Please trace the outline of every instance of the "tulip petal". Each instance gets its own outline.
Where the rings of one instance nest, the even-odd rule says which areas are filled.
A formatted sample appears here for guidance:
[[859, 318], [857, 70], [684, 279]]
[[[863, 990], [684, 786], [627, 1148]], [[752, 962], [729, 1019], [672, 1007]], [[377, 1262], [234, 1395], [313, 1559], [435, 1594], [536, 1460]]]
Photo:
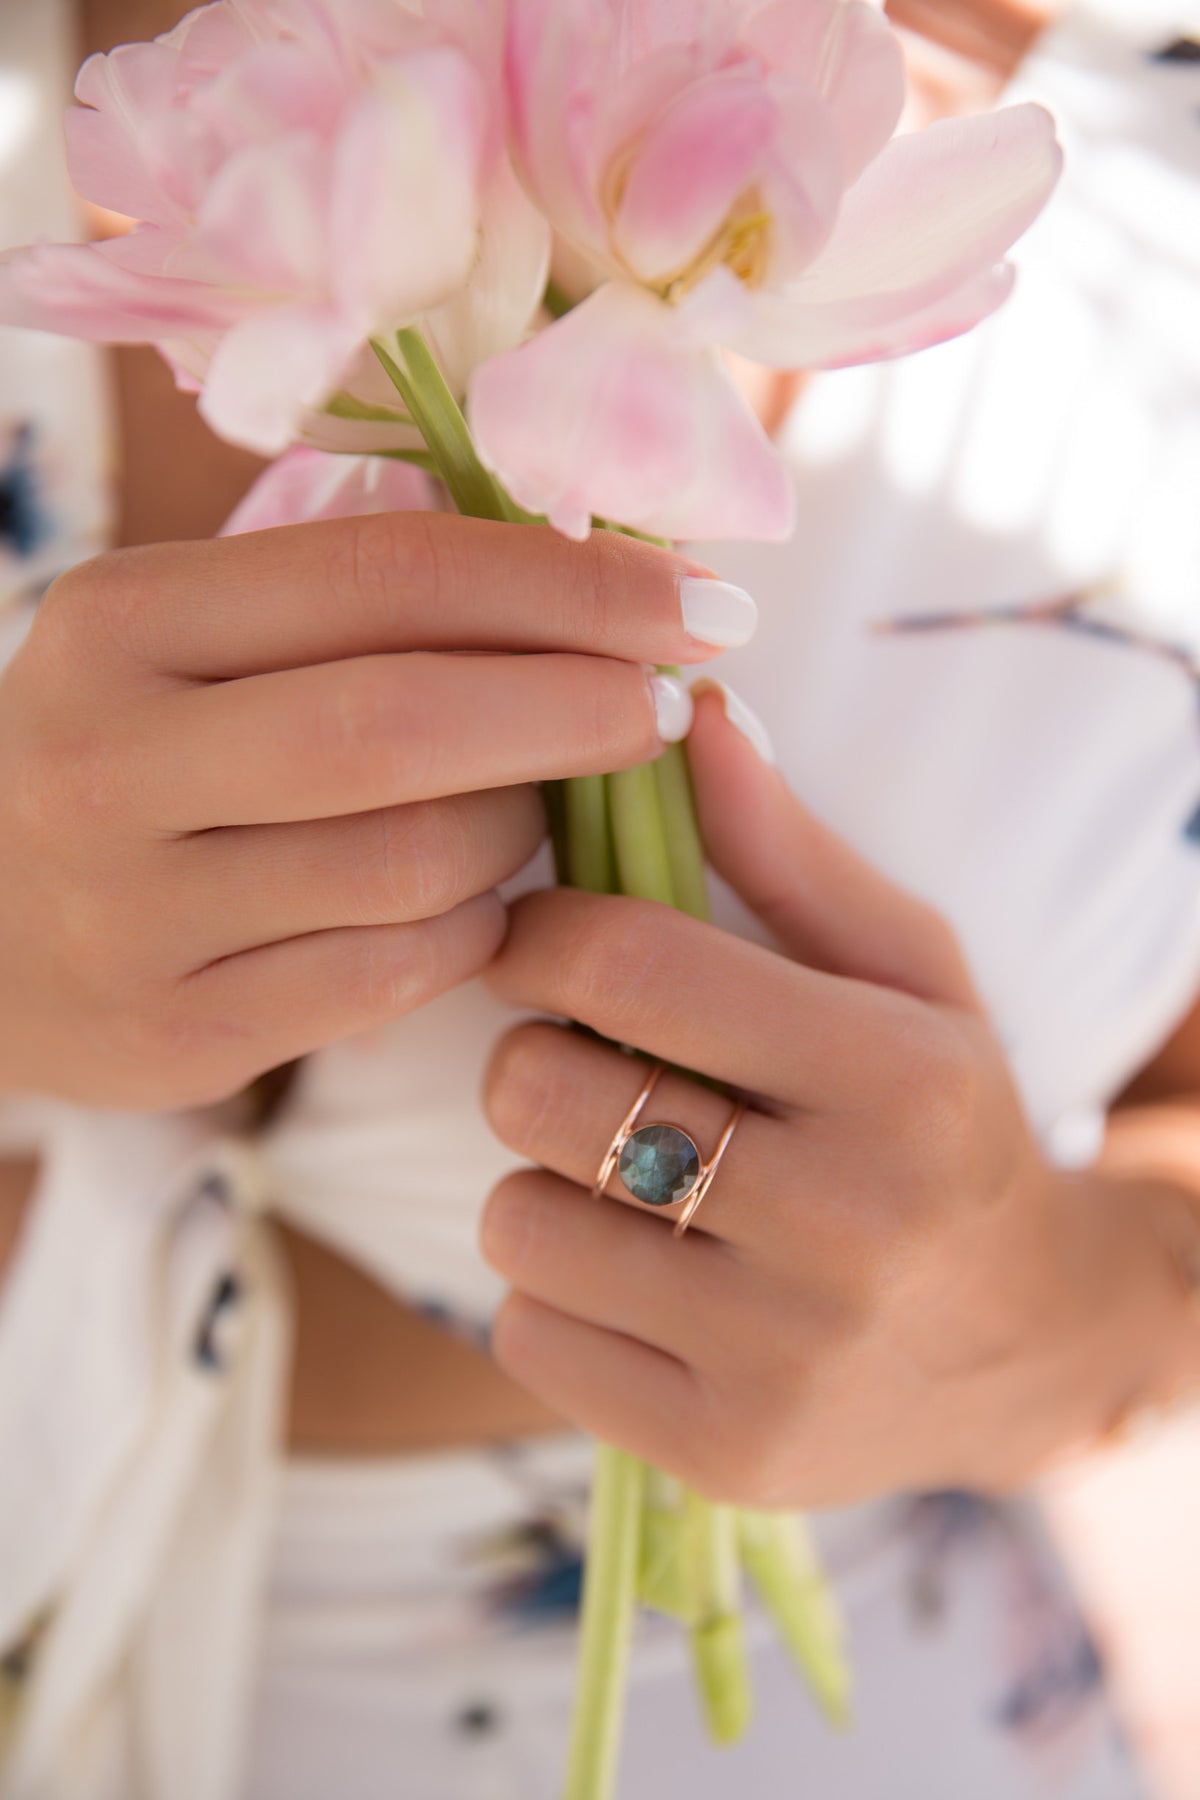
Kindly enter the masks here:
[[643, 281], [658, 284], [684, 273], [719, 231], [737, 200], [759, 172], [778, 125], [773, 102], [760, 80], [750, 74], [730, 69], [686, 89], [655, 123], [628, 169], [614, 223], [614, 244], [631, 271]]
[[744, 338], [730, 346], [759, 361], [786, 366], [815, 366], [854, 360], [856, 345], [883, 341], [890, 331], [986, 277], [1042, 209], [1059, 176], [1062, 158], [1049, 114], [1034, 104], [977, 117], [947, 120], [913, 135], [895, 139], [846, 196], [834, 233], [814, 264], [784, 293], [758, 295], [756, 323]]
[[478, 256], [466, 284], [441, 305], [423, 315], [422, 329], [456, 398], [464, 395], [469, 374], [478, 364], [522, 341], [532, 324], [545, 291], [551, 250], [550, 227], [520, 185], [507, 158], [499, 160], [483, 196], [483, 214]]
[[163, 192], [148, 165], [136, 138], [126, 121], [106, 113], [75, 105], [67, 108], [64, 121], [67, 162], [72, 183], [79, 196], [109, 210], [141, 220], [169, 224], [184, 220], [185, 210]]
[[845, 184], [853, 182], [891, 139], [904, 105], [906, 82], [904, 59], [900, 42], [880, 9], [866, 0], [809, 0], [802, 6], [794, 0], [775, 0], [752, 14], [744, 28], [741, 41], [761, 55], [770, 71], [804, 81], [820, 93], [834, 115], [842, 143]]
[[202, 202], [190, 240], [172, 259], [171, 273], [213, 283], [237, 285], [269, 295], [319, 292], [325, 281], [326, 235], [324, 221], [328, 208], [329, 167], [326, 149], [315, 136], [294, 132], [268, 144], [251, 146], [230, 157], [213, 179]]
[[213, 328], [245, 316], [246, 300], [193, 281], [164, 279], [127, 270], [105, 255], [103, 245], [45, 245], [0, 254], [0, 323], [29, 327], [106, 343], [151, 342]]
[[1008, 298], [1016, 280], [1016, 269], [1012, 263], [1001, 263], [928, 306], [879, 326], [873, 334], [864, 329], [853, 342], [834, 347], [827, 342], [823, 354], [812, 353], [805, 366], [828, 369], [871, 363], [905, 356], [965, 334], [1000, 308]]
[[367, 456], [336, 456], [303, 446], [295, 446], [265, 469], [219, 531], [222, 537], [322, 519], [346, 518], [384, 512], [435, 509], [436, 491], [428, 475], [406, 463]]
[[292, 442], [306, 409], [320, 407], [336, 389], [359, 344], [340, 317], [317, 309], [271, 309], [239, 323], [223, 335], [213, 354], [198, 410], [218, 435], [263, 455], [277, 456]]
[[672, 538], [743, 536], [778, 540], [792, 529], [794, 496], [786, 471], [758, 421], [735, 387], [718, 353], [681, 337], [676, 311], [635, 286], [611, 282], [529, 344], [484, 363], [471, 380], [468, 417], [481, 455], [523, 507], [546, 514], [567, 536], [584, 537], [594, 514]]
[[465, 57], [452, 50], [439, 49], [394, 60], [377, 71], [378, 88], [358, 101], [335, 146], [333, 172], [331, 269], [335, 292], [348, 315], [358, 320], [363, 332], [416, 316], [448, 297], [468, 276], [476, 253], [479, 224], [478, 182], [484, 139], [486, 98], [479, 77]]

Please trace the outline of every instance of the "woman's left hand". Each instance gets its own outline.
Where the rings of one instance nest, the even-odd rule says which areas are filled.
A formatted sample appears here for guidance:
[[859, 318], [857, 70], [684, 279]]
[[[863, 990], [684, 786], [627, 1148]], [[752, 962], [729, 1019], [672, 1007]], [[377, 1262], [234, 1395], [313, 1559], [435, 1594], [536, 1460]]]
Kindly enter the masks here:
[[[643, 1208], [613, 1178], [604, 1201], [588, 1191], [609, 1141], [643, 1082], [646, 1064], [557, 1024], [521, 1024], [498, 1045], [487, 1081], [487, 1112], [505, 1144], [543, 1166], [507, 1177], [490, 1197], [483, 1228], [484, 1255], [513, 1288], [494, 1325], [493, 1352], [507, 1372], [569, 1420], [656, 1463], [711, 1497], [762, 1506], [835, 1504], [879, 1492], [947, 1485], [998, 1488], [1014, 1484], [1067, 1444], [1099, 1432], [1155, 1381], [1182, 1329], [1178, 1281], [1151, 1221], [1154, 1190], [1052, 1172], [1040, 1154], [953, 935], [942, 919], [871, 869], [804, 811], [713, 692], [699, 700], [691, 750], [704, 836], [714, 866], [761, 916], [790, 954], [779, 954], [652, 904], [555, 889], [521, 901], [489, 980], [506, 1000], [581, 1022], [606, 1038], [730, 1085], [752, 1099], [692, 1228], [678, 1241], [665, 1226], [680, 1210]], [[679, 1124], [709, 1155], [732, 1109], [720, 1093], [667, 1072], [645, 1117]]]

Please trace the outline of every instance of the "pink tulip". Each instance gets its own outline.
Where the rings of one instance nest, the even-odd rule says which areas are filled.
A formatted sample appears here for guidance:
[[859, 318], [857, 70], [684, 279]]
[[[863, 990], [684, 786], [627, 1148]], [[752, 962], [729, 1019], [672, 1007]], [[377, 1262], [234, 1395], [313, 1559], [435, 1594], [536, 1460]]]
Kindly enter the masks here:
[[331, 455], [303, 446], [294, 447], [264, 470], [223, 526], [220, 535], [235, 535], [317, 520], [355, 517], [375, 513], [435, 509], [438, 491], [430, 478], [421, 470], [401, 461], [375, 456]]
[[506, 68], [517, 155], [527, 186], [598, 290], [549, 331], [477, 368], [470, 387], [469, 417], [481, 454], [518, 500], [574, 536], [584, 535], [593, 512], [663, 535], [784, 537], [793, 523], [791, 490], [773, 447], [737, 402], [717, 357], [721, 346], [773, 367], [831, 367], [904, 354], [964, 332], [999, 305], [1012, 283], [1004, 255], [1048, 200], [1062, 162], [1049, 115], [1024, 105], [892, 139], [904, 99], [902, 50], [879, 8], [857, 0], [511, 0]]
[[186, 383], [202, 388], [201, 409], [216, 432], [265, 454], [279, 452], [299, 433], [337, 447], [386, 448], [417, 440], [365, 347], [371, 334], [420, 321], [452, 360], [446, 374], [461, 393], [473, 359], [521, 341], [541, 297], [548, 253], [548, 229], [519, 189], [507, 161], [499, 78], [499, 17], [489, 0], [429, 0], [422, 8], [389, 0], [216, 0], [155, 42], [127, 45], [83, 64], [67, 123], [69, 165], [80, 195], [138, 221], [132, 233], [91, 246], [47, 245], [9, 254], [0, 270], [0, 319], [110, 342], [157, 343]]

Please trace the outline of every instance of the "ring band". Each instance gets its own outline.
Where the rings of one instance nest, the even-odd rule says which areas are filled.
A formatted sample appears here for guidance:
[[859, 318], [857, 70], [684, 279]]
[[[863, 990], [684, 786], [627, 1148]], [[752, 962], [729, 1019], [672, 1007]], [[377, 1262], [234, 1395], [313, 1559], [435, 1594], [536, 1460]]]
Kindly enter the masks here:
[[[683, 1236], [713, 1183], [721, 1161], [746, 1110], [745, 1102], [736, 1103], [710, 1159], [705, 1163], [692, 1136], [681, 1128], [661, 1120], [640, 1126], [638, 1122], [665, 1069], [663, 1063], [653, 1064], [642, 1086], [608, 1146], [591, 1190], [594, 1198], [600, 1196], [619, 1167], [623, 1184], [634, 1199], [656, 1208], [684, 1201], [683, 1210], [674, 1224], [673, 1236]], [[640, 1138], [635, 1155], [625, 1158], [627, 1146]]]

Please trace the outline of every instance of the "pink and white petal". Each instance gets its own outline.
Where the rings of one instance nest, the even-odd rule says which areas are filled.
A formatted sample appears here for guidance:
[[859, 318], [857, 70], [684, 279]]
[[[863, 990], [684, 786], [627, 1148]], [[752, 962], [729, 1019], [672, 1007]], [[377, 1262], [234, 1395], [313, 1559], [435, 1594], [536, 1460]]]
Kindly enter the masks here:
[[506, 156], [497, 162], [483, 197], [483, 213], [478, 255], [467, 282], [444, 303], [423, 316], [422, 328], [456, 397], [463, 397], [471, 371], [485, 360], [523, 342], [539, 310], [548, 275], [551, 241], [549, 226], [518, 181]]
[[356, 517], [375, 513], [433, 509], [437, 493], [429, 477], [411, 465], [378, 457], [332, 455], [300, 445], [291, 449], [265, 469], [218, 533], [227, 536], [324, 519]]
[[0, 254], [0, 323], [39, 329], [101, 342], [152, 342], [224, 326], [244, 312], [245, 302], [192, 281], [162, 279], [125, 270], [105, 255], [101, 245], [44, 245]]
[[296, 131], [267, 144], [250, 146], [229, 157], [207, 189], [198, 212], [194, 232], [173, 258], [172, 272], [216, 284], [226, 284], [273, 295], [294, 293], [309, 296], [323, 291], [327, 277], [326, 219], [328, 214], [330, 173], [327, 149], [316, 136]]
[[357, 339], [344, 320], [334, 314], [307, 307], [286, 310], [272, 309], [240, 322], [224, 335], [212, 356], [198, 410], [217, 435], [264, 455], [278, 455], [293, 442], [306, 410], [322, 405], [335, 390], [357, 347]]
[[843, 148], [836, 122], [828, 106], [811, 87], [795, 78], [775, 75], [766, 82], [779, 121], [760, 185], [765, 208], [770, 216], [768, 286], [784, 286], [797, 278], [816, 256], [835, 228], [845, 185]]
[[334, 149], [330, 255], [333, 286], [343, 312], [358, 320], [364, 334], [389, 322], [414, 317], [442, 302], [467, 279], [475, 257], [480, 218], [481, 158], [488, 125], [487, 97], [472, 63], [454, 50], [436, 49], [379, 66], [375, 88], [354, 107]]
[[383, 419], [354, 419], [335, 416], [322, 408], [305, 410], [296, 433], [297, 442], [314, 449], [340, 455], [364, 455], [382, 459], [398, 451], [421, 451], [425, 445], [418, 431], [399, 412], [390, 422]]
[[176, 79], [181, 95], [187, 95], [265, 37], [268, 30], [266, 20], [256, 17], [258, 10], [251, 0], [214, 0], [214, 3], [193, 9], [169, 32], [162, 35], [158, 41], [180, 52]]
[[74, 91], [77, 101], [126, 119], [134, 130], [146, 119], [169, 110], [176, 100], [180, 52], [166, 40], [121, 44], [106, 54], [97, 53], [87, 58], [77, 74]]
[[823, 251], [788, 294], [800, 306], [836, 307], [874, 296], [897, 316], [935, 302], [998, 262], [1043, 209], [1059, 177], [1063, 160], [1051, 115], [1038, 105], [1026, 104], [985, 115], [944, 120], [914, 134], [894, 139], [845, 197], [835, 230]]
[[68, 168], [74, 188], [83, 199], [129, 217], [165, 225], [183, 222], [186, 216], [183, 209], [164, 193], [146, 162], [143, 148], [125, 120], [111, 113], [75, 105], [66, 109], [64, 124]]
[[265, 144], [295, 131], [331, 139], [352, 91], [343, 68], [330, 59], [321, 59], [291, 41], [257, 46], [197, 90], [190, 109], [213, 129], [230, 149], [253, 143]]
[[997, 264], [928, 304], [898, 308], [893, 297], [873, 298], [842, 306], [799, 308], [777, 295], [756, 296], [755, 321], [749, 330], [725, 338], [729, 347], [759, 363], [785, 368], [810, 369], [843, 367], [899, 357], [969, 331], [1006, 301], [1016, 276], [1012, 263]]
[[672, 336], [678, 344], [699, 347], [723, 344], [743, 335], [752, 328], [756, 317], [756, 296], [728, 267], [719, 264], [674, 307]]
[[893, 321], [873, 335], [864, 332], [853, 344], [845, 343], [835, 350], [829, 347], [823, 357], [811, 359], [807, 367], [836, 368], [892, 359], [908, 355], [965, 334], [1000, 308], [1011, 294], [1017, 276], [1014, 264], [1003, 262], [923, 309]]
[[756, 71], [725, 70], [691, 86], [652, 124], [627, 168], [613, 224], [613, 245], [630, 271], [643, 281], [657, 284], [683, 273], [720, 230], [737, 198], [755, 182], [778, 127], [775, 105]]
[[479, 452], [520, 503], [574, 537], [586, 536], [593, 514], [668, 537], [780, 537], [792, 529], [793, 497], [790, 481], [769, 441], [713, 350], [678, 341], [674, 311], [639, 288], [612, 282], [524, 347], [484, 364], [471, 379], [468, 416]]
[[97, 241], [94, 246], [97, 253], [115, 266], [139, 275], [159, 277], [175, 275], [170, 266], [171, 258], [188, 240], [188, 229], [180, 226], [162, 227], [151, 224], [138, 224], [122, 235]]
[[808, 0], [801, 6], [794, 0], [774, 0], [750, 15], [741, 40], [761, 57], [769, 70], [804, 81], [820, 93], [835, 117], [842, 144], [846, 184], [853, 183], [889, 140], [900, 118], [906, 91], [905, 62], [900, 42], [880, 8], [866, 0]]
[[555, 227], [577, 247], [600, 259], [607, 256], [607, 221], [597, 194], [599, 174], [595, 141], [599, 95], [612, 84], [613, 22], [602, 0], [566, 7], [561, 0], [511, 0], [505, 55], [505, 84], [517, 159], [532, 194]]

